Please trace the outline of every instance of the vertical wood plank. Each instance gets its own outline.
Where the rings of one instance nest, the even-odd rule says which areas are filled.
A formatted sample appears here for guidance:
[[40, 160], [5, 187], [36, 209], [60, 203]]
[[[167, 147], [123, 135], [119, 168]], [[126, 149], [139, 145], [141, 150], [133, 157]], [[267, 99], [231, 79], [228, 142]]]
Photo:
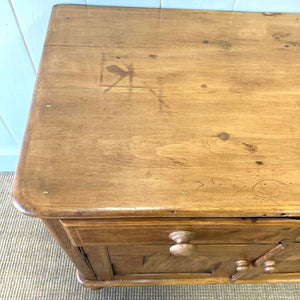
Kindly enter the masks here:
[[43, 219], [44, 224], [45, 224], [57, 241], [74, 264], [79, 272], [83, 275], [85, 279], [94, 279], [92, 275], [91, 271], [86, 263], [82, 257], [78, 248], [71, 245], [70, 241], [61, 224], [59, 220], [57, 219]]

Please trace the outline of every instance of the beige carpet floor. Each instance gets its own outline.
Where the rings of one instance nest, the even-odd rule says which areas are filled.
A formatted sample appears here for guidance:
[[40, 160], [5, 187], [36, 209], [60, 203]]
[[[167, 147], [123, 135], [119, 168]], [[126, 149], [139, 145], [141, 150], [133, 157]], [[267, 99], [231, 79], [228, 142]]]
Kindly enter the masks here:
[[19, 213], [13, 206], [11, 202], [10, 194], [14, 173], [0, 173], [0, 299], [49, 299], [57, 300], [64, 299], [68, 300], [83, 299], [168, 299], [257, 299], [261, 300], [268, 299], [300, 299], [300, 284], [272, 284], [202, 285], [127, 287], [116, 287], [93, 291], [81, 286], [75, 279], [75, 269], [59, 246], [46, 229], [39, 219], [30, 218]]

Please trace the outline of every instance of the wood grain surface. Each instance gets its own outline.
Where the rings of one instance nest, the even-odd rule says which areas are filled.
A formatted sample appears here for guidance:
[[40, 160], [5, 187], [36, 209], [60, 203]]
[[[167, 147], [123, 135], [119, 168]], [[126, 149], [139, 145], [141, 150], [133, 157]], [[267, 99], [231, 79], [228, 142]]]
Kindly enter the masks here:
[[273, 14], [206, 11], [117, 8], [62, 5], [54, 8], [49, 26], [21, 156], [19, 162], [13, 193], [15, 205], [26, 214], [42, 217], [76, 217], [173, 216], [218, 217], [263, 216], [300, 216], [299, 196], [300, 192], [300, 134], [299, 69], [300, 59], [300, 14]]
[[[236, 268], [235, 261], [245, 257], [250, 260], [254, 259], [262, 253], [273, 247], [267, 244], [259, 245], [254, 244], [248, 245], [244, 244], [220, 245], [197, 245], [194, 254], [187, 256], [174, 256], [169, 252], [170, 245], [144, 245], [136, 244], [136, 246], [120, 244], [108, 246], [108, 251], [115, 275], [140, 274], [160, 274], [169, 273], [170, 277], [174, 273], [192, 273], [216, 275], [220, 274], [229, 276], [234, 273]], [[99, 251], [100, 246], [85, 246], [87, 253], [93, 254]], [[96, 273], [100, 273], [102, 269], [95, 269]]]
[[84, 220], [68, 219], [60, 221], [68, 235], [71, 242], [74, 246], [83, 246], [91, 244], [118, 244], [122, 243], [127, 244], [145, 243], [166, 244], [175, 244], [177, 243], [168, 236], [173, 232], [185, 230], [193, 232], [195, 235], [189, 242], [196, 244], [228, 244], [232, 243], [257, 244], [262, 244], [284, 242], [295, 242], [300, 235], [300, 220], [276, 219], [269, 218], [253, 219], [248, 219], [244, 220], [237, 218], [232, 219], [228, 218], [214, 218], [210, 219], [200, 218], [142, 218], [128, 219], [125, 218], [117, 220], [112, 219], [94, 220]]
[[[103, 286], [132, 285], [196, 284], [221, 283], [229, 283], [229, 275], [234, 274], [236, 266], [236, 260], [241, 258], [246, 259], [250, 262], [275, 247], [277, 245], [257, 245], [253, 244], [247, 245], [240, 245], [236, 244], [228, 245], [197, 245], [197, 251], [193, 256], [187, 257], [175, 257], [168, 254], [168, 246], [164, 245], [136, 245], [136, 247], [125, 245], [108, 246], [107, 250], [110, 254], [114, 275], [112, 280], [104, 281], [92, 281], [85, 279], [82, 275], [78, 278], [81, 283], [90, 288], [98, 288]], [[287, 249], [274, 256], [278, 267], [278, 273], [270, 274], [264, 273], [263, 265], [257, 267], [235, 283], [282, 282], [299, 282], [299, 251], [300, 243], [288, 244]], [[96, 255], [101, 247], [97, 246], [87, 246], [86, 250], [92, 257]], [[96, 269], [97, 273], [101, 274], [102, 269]]]

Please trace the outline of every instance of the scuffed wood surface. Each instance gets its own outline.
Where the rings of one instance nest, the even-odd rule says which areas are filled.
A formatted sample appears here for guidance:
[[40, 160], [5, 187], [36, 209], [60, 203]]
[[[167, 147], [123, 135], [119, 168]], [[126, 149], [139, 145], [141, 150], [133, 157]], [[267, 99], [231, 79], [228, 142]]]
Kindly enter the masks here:
[[50, 217], [165, 216], [293, 216], [299, 216], [300, 166], [299, 152], [300, 144], [300, 104], [299, 100], [300, 28], [299, 14], [274, 14], [181, 10], [167, 10], [76, 6], [62, 5], [54, 8], [47, 36], [34, 96], [33, 103], [14, 186], [14, 201], [16, 206], [25, 213], [35, 216]]

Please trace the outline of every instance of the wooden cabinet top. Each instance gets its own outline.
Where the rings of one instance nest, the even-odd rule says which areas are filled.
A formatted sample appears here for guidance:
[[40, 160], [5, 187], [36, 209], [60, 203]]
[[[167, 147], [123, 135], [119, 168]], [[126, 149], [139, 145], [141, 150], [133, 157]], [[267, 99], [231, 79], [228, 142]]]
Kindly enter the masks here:
[[91, 6], [61, 5], [54, 7], [47, 34], [29, 118], [15, 180], [13, 196], [15, 205], [23, 212], [33, 216], [46, 217], [195, 216], [231, 217], [248, 216], [300, 216], [300, 14], [220, 12], [216, 11], [97, 7]]

